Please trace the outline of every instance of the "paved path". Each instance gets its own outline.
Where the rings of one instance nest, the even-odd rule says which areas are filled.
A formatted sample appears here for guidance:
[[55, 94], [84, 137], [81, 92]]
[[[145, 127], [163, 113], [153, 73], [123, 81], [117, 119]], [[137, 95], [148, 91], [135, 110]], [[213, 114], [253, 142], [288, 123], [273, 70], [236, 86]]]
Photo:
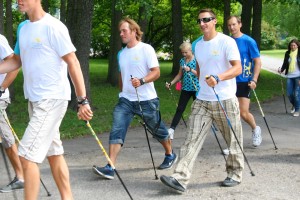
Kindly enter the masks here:
[[278, 68], [282, 66], [283, 62], [283, 59], [275, 58], [267, 56], [261, 55], [262, 67], [264, 69], [274, 73], [278, 74]]
[[[231, 188], [224, 188], [219, 186], [226, 176], [224, 158], [213, 134], [208, 135], [195, 164], [192, 177], [185, 193], [177, 193], [166, 187], [158, 180], [154, 180], [154, 174], [143, 127], [129, 129], [126, 143], [118, 159], [117, 168], [120, 175], [134, 199], [175, 200], [193, 200], [204, 199], [221, 200], [225, 199], [252, 200], [260, 199], [269, 200], [283, 200], [300, 199], [300, 119], [285, 113], [282, 97], [277, 97], [261, 104], [268, 124], [278, 150], [275, 149], [264, 120], [256, 104], [251, 105], [251, 111], [254, 115], [263, 132], [263, 141], [261, 146], [257, 148], [252, 147], [251, 132], [248, 126], [243, 123], [244, 135], [244, 151], [255, 176], [251, 176], [249, 168], [245, 162], [243, 182], [238, 186]], [[105, 180], [93, 174], [91, 169], [94, 164], [105, 166], [106, 160], [94, 138], [89, 135], [84, 137], [64, 141], [65, 155], [70, 171], [72, 188], [75, 200], [125, 200], [129, 198], [117, 177], [113, 180]], [[40, 167], [43, 181], [53, 196], [47, 197], [45, 191], [41, 186], [39, 200], [56, 200], [60, 199], [59, 193], [56, 188], [47, 162], [45, 161]], [[155, 165], [157, 166], [162, 162], [164, 153], [160, 144], [150, 138]], [[174, 150], [178, 154], [180, 146], [184, 140], [186, 133], [184, 125], [180, 124], [175, 133]], [[0, 157], [0, 186], [8, 182], [7, 174], [2, 160]], [[108, 149], [108, 133], [98, 135], [106, 149]], [[7, 200], [13, 200], [13, 195], [9, 194], [0, 194], [0, 199]], [[157, 170], [158, 176], [171, 174], [173, 169], [161, 171]], [[219, 133], [216, 132], [223, 148], [225, 147], [224, 142]], [[17, 192], [18, 199], [22, 199], [22, 191]], [[98, 122], [92, 121], [92, 126], [96, 127]]]

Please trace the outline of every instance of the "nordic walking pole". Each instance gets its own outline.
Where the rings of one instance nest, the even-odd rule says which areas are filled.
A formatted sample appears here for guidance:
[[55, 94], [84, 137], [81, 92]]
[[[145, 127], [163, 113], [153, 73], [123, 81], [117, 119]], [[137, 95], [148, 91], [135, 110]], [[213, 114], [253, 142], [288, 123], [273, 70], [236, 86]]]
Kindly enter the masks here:
[[102, 151], [108, 162], [111, 166], [117, 175], [121, 183], [129, 196], [131, 200], [133, 200], [133, 199], [127, 188], [124, 183], [115, 167], [107, 153], [101, 142], [94, 131], [89, 122], [90, 121], [85, 121], [86, 123], [86, 125], [89, 129], [92, 134], [96, 140]]
[[287, 114], [288, 113], [286, 103], [284, 91], [283, 82], [281, 74], [280, 73], [281, 79], [280, 77], [281, 82], [282, 92], [284, 102], [286, 113]]
[[[234, 136], [241, 151], [248, 166], [250, 170], [252, 176], [256, 176], [255, 175], [250, 166], [247, 158], [239, 141], [234, 130], [227, 114], [222, 103], [219, 98], [219, 97], [214, 88], [213, 86], [212, 88], [213, 90], [220, 106], [226, 118], [228, 125], [233, 133]], [[206, 76], [206, 80], [207, 79], [211, 76]]]
[[[5, 166], [7, 171], [9, 182], [13, 181], [12, 180], [12, 177], [10, 172], [8, 163], [5, 153], [4, 148], [2, 144], [1, 137], [0, 139], [1, 151]], [[15, 200], [17, 200], [17, 197], [15, 191], [13, 191], [13, 195]]]
[[[170, 87], [169, 88], [170, 93], [172, 97], [172, 98], [178, 108], [178, 104], [175, 98], [175, 96], [174, 96], [172, 91]], [[185, 120], [184, 119], [183, 115], [181, 115], [181, 118], [184, 123], [186, 128], [187, 128], [187, 125]], [[170, 85], [171, 84], [166, 81], [165, 83]]]
[[[3, 112], [1, 108], [0, 111], [6, 122], [10, 128], [14, 136], [18, 143], [18, 144], [22, 146], [22, 145], [16, 133], [11, 125], [9, 120], [5, 114]], [[40, 177], [40, 181], [44, 188], [47, 194], [47, 196], [51, 196], [51, 194], [46, 187], [41, 178]]]
[[[143, 124], [145, 132], [148, 145], [149, 149], [152, 162], [155, 175], [155, 179], [158, 180], [158, 176], [157, 175], [155, 166], [153, 157], [151, 148], [148, 135], [147, 131], [147, 127], [145, 121], [142, 108], [140, 102], [139, 96], [138, 93], [137, 88], [135, 88], [136, 93], [138, 101], [139, 107], [141, 113], [142, 121], [143, 119]], [[131, 74], [131, 78], [132, 80], [132, 76]]]
[[211, 127], [211, 128], [213, 132], [219, 146], [222, 154], [224, 158], [225, 162], [227, 162], [226, 158], [223, 152], [223, 150], [220, 143], [216, 133], [216, 129], [213, 123]]
[[257, 96], [255, 91], [256, 90], [252, 89], [253, 92], [258, 104], [260, 110], [264, 120], [267, 127], [273, 143], [275, 148], [276, 151], [278, 149], [275, 143], [273, 138], [269, 127], [267, 122], [263, 111]]

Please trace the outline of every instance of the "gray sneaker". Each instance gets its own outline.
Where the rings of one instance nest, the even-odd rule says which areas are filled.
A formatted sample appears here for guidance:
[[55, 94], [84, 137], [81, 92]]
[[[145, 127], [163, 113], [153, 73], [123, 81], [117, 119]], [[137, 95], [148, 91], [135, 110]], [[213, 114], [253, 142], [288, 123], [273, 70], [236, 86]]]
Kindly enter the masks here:
[[1, 194], [2, 193], [6, 193], [11, 192], [15, 190], [23, 190], [24, 188], [24, 182], [19, 180], [16, 176], [8, 185], [0, 189]]

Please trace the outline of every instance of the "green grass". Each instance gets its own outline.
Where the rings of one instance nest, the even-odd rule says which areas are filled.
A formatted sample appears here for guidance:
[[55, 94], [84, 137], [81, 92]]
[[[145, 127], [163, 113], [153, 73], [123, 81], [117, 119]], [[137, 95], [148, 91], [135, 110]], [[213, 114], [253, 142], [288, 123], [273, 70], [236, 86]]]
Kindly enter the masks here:
[[287, 50], [285, 49], [282, 49], [278, 50], [263, 50], [260, 52], [262, 55], [266, 55], [277, 58], [284, 59], [284, 55]]
[[[112, 111], [118, 99], [119, 88], [110, 86], [110, 84], [106, 83], [107, 71], [108, 65], [107, 60], [99, 59], [90, 61], [90, 76], [92, 101], [94, 116], [90, 123], [97, 134], [98, 133], [108, 132], [110, 130], [112, 122]], [[170, 75], [172, 63], [170, 62], [160, 62], [161, 68], [161, 77], [154, 83], [160, 100], [162, 119], [168, 124], [170, 123], [174, 115], [178, 98], [180, 93], [174, 89], [172, 90], [176, 99], [176, 103], [168, 90], [165, 89], [165, 81], [170, 81], [173, 77]], [[28, 122], [27, 102], [24, 98], [23, 93], [23, 78], [21, 72], [15, 81], [15, 86], [16, 98], [8, 108], [8, 116], [15, 131], [21, 137], [24, 132]], [[258, 87], [256, 91], [258, 97], [261, 102], [282, 94], [280, 78], [279, 76], [263, 70], [261, 71]], [[90, 133], [84, 122], [77, 119], [76, 112], [69, 109], [65, 116], [60, 129], [62, 138], [72, 138], [86, 135]], [[184, 118], [187, 119], [190, 112], [191, 100], [184, 114]], [[141, 126], [135, 118], [130, 126]], [[256, 102], [252, 97], [251, 101]]]

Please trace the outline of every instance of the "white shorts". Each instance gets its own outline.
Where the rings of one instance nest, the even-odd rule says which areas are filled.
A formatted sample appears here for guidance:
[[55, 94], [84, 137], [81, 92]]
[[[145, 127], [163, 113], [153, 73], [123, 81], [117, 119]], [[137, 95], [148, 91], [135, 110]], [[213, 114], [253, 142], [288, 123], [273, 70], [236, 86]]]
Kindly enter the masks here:
[[47, 99], [36, 102], [28, 102], [28, 108], [29, 116], [30, 120], [19, 146], [19, 156], [23, 157], [28, 160], [38, 163], [42, 163], [46, 156], [61, 155], [65, 152], [64, 151], [60, 137], [59, 127], [66, 112], [68, 104], [68, 100]]
[[4, 98], [6, 99], [0, 99], [0, 108], [2, 112], [0, 112], [0, 134], [4, 148], [8, 148], [15, 144], [15, 139], [11, 129], [10, 128], [5, 119], [5, 116], [8, 120], [7, 116], [6, 109], [9, 103], [10, 103], [10, 99], [8, 98]]

